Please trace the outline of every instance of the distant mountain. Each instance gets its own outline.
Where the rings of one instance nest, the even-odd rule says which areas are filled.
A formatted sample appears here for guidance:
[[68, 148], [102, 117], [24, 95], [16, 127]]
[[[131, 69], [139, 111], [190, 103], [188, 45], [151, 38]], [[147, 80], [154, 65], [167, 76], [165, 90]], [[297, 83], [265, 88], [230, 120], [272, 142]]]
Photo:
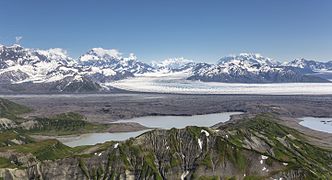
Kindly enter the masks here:
[[196, 64], [194, 61], [186, 59], [182, 57], [178, 58], [170, 58], [160, 62], [152, 62], [152, 68], [153, 66], [156, 70], [163, 71], [174, 72], [185, 71], [190, 69], [194, 67]]
[[[45, 91], [72, 92], [81, 92], [102, 90], [100, 83], [123, 79], [129, 77], [134, 77], [134, 75], [152, 71], [155, 69], [147, 64], [136, 60], [136, 57], [131, 53], [128, 58], [123, 58], [117, 50], [107, 50], [99, 48], [94, 48], [85, 54], [79, 57], [78, 60], [74, 60], [67, 55], [66, 51], [58, 48], [46, 50], [24, 48], [19, 45], [8, 46], [0, 45], [0, 84], [22, 84], [26, 87], [29, 87], [29, 90], [39, 88], [45, 89]], [[13, 85], [14, 89], [27, 89], [22, 87], [22, 85]]]
[[[55, 49], [44, 50], [34, 49], [27, 49], [17, 45], [7, 47], [5, 46], [0, 46], [0, 83], [11, 83], [32, 82], [36, 83], [41, 82], [57, 81], [65, 76], [72, 76], [78, 71], [72, 67], [76, 64], [75, 60], [71, 58], [66, 55], [66, 51], [57, 48]], [[56, 72], [58, 73], [51, 73]]]
[[138, 61], [136, 56], [132, 53], [127, 57], [122, 57], [121, 53], [114, 49], [109, 50], [101, 48], [94, 48], [89, 51], [78, 58], [78, 65], [85, 69], [86, 73], [86, 77], [98, 82], [105, 82], [124, 79], [124, 78], [133, 77], [137, 74], [141, 74], [154, 71], [153, 67], [145, 63]]
[[114, 49], [108, 50], [100, 48], [93, 48], [85, 54], [79, 57], [78, 60], [79, 64], [85, 67], [98, 67], [102, 69], [111, 69], [115, 72], [123, 74], [125, 74], [124, 72], [135, 74], [140, 74], [148, 72], [152, 72], [154, 69], [153, 67], [145, 63], [138, 61], [137, 62], [137, 57], [133, 54], [132, 53], [127, 57], [122, 57], [121, 53]]
[[183, 58], [172, 58], [159, 62], [154, 62], [150, 65], [146, 63], [139, 61], [133, 53], [126, 58], [118, 51], [114, 49], [93, 48], [78, 58], [74, 59], [68, 56], [66, 51], [60, 48], [56, 48], [45, 50], [24, 48], [19, 45], [5, 46], [0, 44], [0, 92], [38, 92], [59, 92], [90, 92], [103, 91], [109, 89], [102, 84], [106, 83], [132, 77], [146, 73], [161, 72], [165, 74], [176, 72], [184, 72], [188, 80], [194, 80], [218, 82], [243, 83], [269, 83], [292, 82], [330, 82], [325, 79], [331, 79], [331, 74], [326, 75], [320, 72], [332, 71], [332, 61], [328, 62], [319, 62], [311, 60], [299, 59], [283, 64], [257, 54], [247, 53], [221, 58], [216, 64], [199, 63]]
[[332, 70], [332, 61], [326, 62], [321, 62], [312, 60], [308, 60], [301, 58], [303, 59], [296, 59], [290, 62], [285, 64], [286, 66], [297, 67], [306, 70], [310, 72], [315, 72], [325, 70]]
[[242, 83], [270, 83], [293, 82], [328, 82], [327, 80], [317, 77], [305, 74], [303, 70], [299, 67], [287, 66], [280, 65], [280, 63], [273, 61], [269, 58], [265, 58], [259, 54], [251, 54], [246, 53], [235, 56], [228, 56], [220, 59], [217, 65], [206, 65], [202, 67], [194, 69], [191, 76], [187, 80], [198, 80], [210, 82], [219, 82]]
[[229, 64], [249, 65], [252, 66], [273, 66], [281, 64], [277, 62], [269, 58], [268, 58], [256, 53], [242, 53], [238, 55], [225, 56], [218, 61], [218, 65]]

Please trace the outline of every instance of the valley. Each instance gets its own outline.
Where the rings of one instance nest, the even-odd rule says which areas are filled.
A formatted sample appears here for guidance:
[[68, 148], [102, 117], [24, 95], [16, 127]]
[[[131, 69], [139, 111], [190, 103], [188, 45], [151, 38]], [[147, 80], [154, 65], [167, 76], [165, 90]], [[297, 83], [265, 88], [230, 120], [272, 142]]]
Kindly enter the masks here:
[[[186, 79], [186, 72], [178, 72], [176, 73], [169, 73], [165, 74], [159, 73], [150, 73], [113, 82], [105, 83], [106, 86], [115, 87], [118, 89], [137, 92], [159, 93], [188, 94], [224, 94], [228, 95], [237, 94], [241, 95], [245, 94], [270, 95], [332, 95], [332, 83], [317, 83], [319, 82], [311, 83], [299, 83], [301, 82], [293, 83], [233, 83], [213, 82], [195, 81]], [[328, 75], [323, 73], [319, 76]]]
[[215, 63], [196, 62], [182, 58], [172, 58], [157, 62], [148, 63], [141, 61], [131, 52], [127, 57], [115, 49], [93, 48], [76, 58], [69, 57], [64, 49], [56, 48], [46, 50], [25, 48], [17, 44], [10, 46], [0, 45], [0, 179], [196, 179], [331, 179], [332, 135], [329, 127], [332, 114], [332, 85], [331, 81], [332, 63], [301, 59], [282, 63], [256, 53], [242, 53], [221, 58]]
[[332, 180], [332, 10], [332, 0], [314, 1], [310, 0], [272, 1], [252, 0], [248, 1], [228, 1], [224, 0], [208, 1], [177, 0], [157, 1], [117, 1], [113, 0], [89, 1], [79, 0], [35, 1], [2, 0], [0, 4], [1, 19], [0, 38], [0, 180]]
[[[287, 92], [293, 94], [327, 94], [332, 91], [331, 82], [332, 61], [323, 62], [301, 58], [282, 63], [257, 53], [243, 53], [223, 57], [214, 63], [196, 62], [183, 58], [170, 58], [162, 61], [146, 62], [140, 59], [132, 53], [125, 56], [119, 51], [115, 49], [93, 48], [76, 58], [69, 57], [66, 50], [60, 48], [42, 49], [25, 48], [17, 44], [6, 46], [0, 44], [0, 94], [41, 94], [106, 93], [112, 93], [124, 90], [148, 92], [179, 93], [204, 94], [240, 94], [243, 90], [245, 94], [283, 94]], [[276, 88], [276, 86], [285, 86], [285, 90]], [[299, 91], [303, 86], [306, 91]], [[313, 85], [319, 88], [313, 89]]]

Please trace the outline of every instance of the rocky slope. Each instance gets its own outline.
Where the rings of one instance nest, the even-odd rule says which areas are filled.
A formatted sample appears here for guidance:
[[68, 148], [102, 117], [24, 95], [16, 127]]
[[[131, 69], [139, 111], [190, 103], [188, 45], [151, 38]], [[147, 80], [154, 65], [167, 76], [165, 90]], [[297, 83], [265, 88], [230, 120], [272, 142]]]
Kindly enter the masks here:
[[276, 117], [269, 115], [259, 115], [252, 118], [244, 118], [239, 121], [222, 125], [216, 129], [195, 127], [188, 127], [184, 129], [156, 130], [148, 132], [138, 137], [122, 142], [109, 142], [92, 146], [69, 148], [54, 140], [49, 140], [41, 142], [30, 143], [2, 148], [0, 152], [1, 162], [0, 176], [4, 178], [23, 179], [47, 179], [51, 178], [60, 179], [220, 179], [270, 179], [326, 179], [331, 178], [332, 151], [313, 146], [306, 141], [305, 135], [277, 123]]

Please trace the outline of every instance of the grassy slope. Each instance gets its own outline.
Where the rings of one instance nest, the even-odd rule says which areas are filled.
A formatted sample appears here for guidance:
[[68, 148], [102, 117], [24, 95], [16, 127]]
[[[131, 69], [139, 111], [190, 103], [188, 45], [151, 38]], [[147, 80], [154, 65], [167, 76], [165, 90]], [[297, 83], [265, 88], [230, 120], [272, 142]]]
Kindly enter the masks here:
[[305, 135], [295, 130], [279, 124], [275, 121], [273, 116], [267, 115], [260, 115], [255, 118], [244, 120], [240, 123], [230, 125], [223, 129], [229, 132], [229, 136], [228, 141], [240, 147], [244, 147], [248, 150], [248, 142], [254, 138], [259, 140], [264, 143], [267, 147], [262, 149], [254, 149], [258, 152], [272, 157], [281, 162], [286, 162], [290, 164], [295, 168], [300, 168], [307, 172], [313, 177], [317, 178], [332, 177], [332, 152], [329, 150], [323, 149], [313, 145], [309, 144], [305, 137]]
[[[15, 130], [26, 133], [46, 135], [63, 135], [80, 134], [84, 133], [106, 131], [109, 127], [109, 125], [90, 123], [84, 120], [85, 117], [79, 114], [70, 112], [56, 115], [52, 117], [42, 118], [38, 117], [35, 119], [40, 125], [30, 130], [25, 130], [17, 128]], [[23, 113], [27, 113], [32, 111], [32, 109], [5, 99], [0, 99], [0, 119], [1, 117], [16, 121], [18, 123], [25, 121], [25, 120], [17, 116]]]
[[16, 152], [23, 153], [32, 153], [39, 160], [53, 160], [67, 157], [73, 155], [73, 149], [69, 147], [64, 145], [58, 141], [56, 140], [44, 140], [46, 141], [31, 143], [23, 145], [13, 146], [7, 148], [7, 150], [15, 150]]
[[92, 132], [99, 132], [107, 130], [109, 127], [109, 125], [102, 124], [90, 123], [84, 120], [84, 116], [83, 116], [79, 114], [70, 112], [71, 113], [65, 113], [46, 118], [38, 118], [34, 119], [40, 124], [40, 126], [27, 131], [26, 130], [27, 133], [45, 135], [63, 135], [80, 134]]
[[24, 134], [13, 131], [5, 131], [0, 133], [0, 148], [3, 147], [15, 145], [18, 143], [16, 142], [20, 142], [24, 144], [30, 143], [34, 142], [34, 140], [28, 136]]
[[23, 113], [31, 112], [31, 109], [27, 107], [13, 102], [5, 99], [0, 98], [0, 117], [8, 118], [9, 119], [13, 120], [20, 119], [16, 116]]
[[[287, 163], [287, 165], [276, 171], [271, 171], [269, 176], [258, 176], [254, 174], [249, 175], [244, 179], [265, 179], [279, 173], [301, 173], [303, 179], [328, 179], [332, 178], [332, 151], [317, 147], [308, 143], [304, 135], [295, 130], [279, 124], [275, 120], [274, 116], [262, 115], [252, 119], [247, 119], [234, 124], [230, 124], [221, 128], [219, 132], [215, 133], [206, 129], [215, 139], [213, 146], [205, 150], [195, 162], [196, 169], [210, 169], [217, 164], [231, 163], [241, 173], [246, 172], [251, 165], [250, 156], [255, 154], [268, 156], [267, 165]], [[201, 128], [197, 127], [188, 127], [183, 130], [172, 129], [167, 131], [167, 133], [162, 135], [156, 131], [152, 131], [148, 132], [136, 139], [130, 139], [120, 144], [118, 151], [114, 151], [113, 147], [114, 143], [110, 142], [93, 146], [86, 146], [81, 148], [82, 152], [88, 149], [94, 149], [94, 152], [100, 152], [106, 150], [110, 151], [108, 158], [112, 165], [110, 174], [113, 174], [116, 178], [121, 168], [132, 170], [134, 169], [144, 177], [151, 177], [157, 179], [161, 177], [158, 167], [157, 162], [163, 162], [164, 171], [170, 171], [175, 168], [181, 168], [182, 154], [186, 148], [191, 147], [194, 149], [189, 149], [189, 153], [195, 150], [193, 143], [197, 142], [197, 138], [201, 137]], [[200, 176], [199, 171], [194, 170], [190, 178], [199, 179], [219, 179], [220, 177], [214, 175], [208, 176]], [[156, 137], [162, 140], [162, 146], [150, 142]], [[170, 147], [169, 152], [160, 152], [160, 149], [164, 149], [164, 143], [168, 143]], [[95, 169], [81, 169], [91, 176], [91, 174], [100, 167], [95, 167]], [[131, 163], [138, 160], [142, 160], [141, 167]], [[186, 137], [186, 142], [181, 138], [179, 139], [179, 133]], [[229, 176], [228, 179], [236, 179], [239, 177]], [[82, 160], [82, 168], [87, 166]], [[264, 145], [261, 147], [254, 145]]]

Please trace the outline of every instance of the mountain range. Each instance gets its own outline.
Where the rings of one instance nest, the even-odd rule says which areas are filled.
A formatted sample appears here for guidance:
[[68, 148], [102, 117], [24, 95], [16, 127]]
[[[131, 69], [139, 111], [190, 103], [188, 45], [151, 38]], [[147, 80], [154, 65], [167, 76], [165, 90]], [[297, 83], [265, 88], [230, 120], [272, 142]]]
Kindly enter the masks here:
[[320, 62], [312, 60], [300, 59], [285, 63], [281, 63], [262, 56], [260, 54], [244, 53], [238, 55], [223, 57], [216, 64], [199, 63], [183, 58], [178, 58], [168, 59], [161, 62], [145, 63], [137, 59], [135, 55], [130, 53], [128, 57], [123, 57], [121, 53], [114, 49], [93, 48], [84, 54], [75, 59], [68, 56], [66, 51], [59, 48], [55, 48], [46, 50], [25, 48], [17, 44], [10, 46], [0, 45], [0, 92], [11, 93], [15, 92], [38, 93], [60, 93], [109, 91], [113, 89], [104, 85], [105, 83], [143, 75], [146, 73], [163, 73], [186, 72], [186, 79], [210, 82], [249, 83], [273, 83], [296, 82], [327, 82], [330, 77], [322, 74], [322, 72], [332, 71], [332, 61], [326, 62]]

